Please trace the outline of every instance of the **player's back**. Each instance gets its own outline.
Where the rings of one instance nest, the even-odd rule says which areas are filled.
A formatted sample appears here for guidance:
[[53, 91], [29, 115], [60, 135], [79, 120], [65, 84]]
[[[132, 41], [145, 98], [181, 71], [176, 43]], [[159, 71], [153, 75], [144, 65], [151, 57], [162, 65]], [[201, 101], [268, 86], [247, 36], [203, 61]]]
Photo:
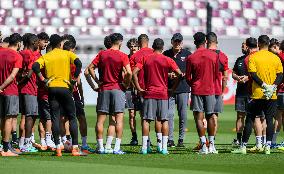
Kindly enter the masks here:
[[192, 93], [196, 95], [214, 95], [215, 89], [215, 80], [217, 75], [216, 68], [216, 53], [210, 50], [203, 48], [198, 48], [193, 54], [188, 57], [187, 62], [187, 72], [190, 71], [189, 77], [190, 76], [191, 76], [190, 85], [192, 89]]
[[174, 62], [174, 61], [168, 57], [164, 56], [163, 54], [153, 53], [144, 58], [143, 68], [144, 70], [145, 90], [145, 98], [149, 98], [150, 95], [153, 98], [160, 98], [167, 99], [168, 83], [168, 74], [171, 70], [170, 62]]
[[76, 54], [72, 53], [72, 52], [56, 48], [41, 57], [44, 61], [44, 65], [46, 76], [46, 78], [50, 79], [54, 79], [50, 82], [49, 87], [67, 87], [68, 89], [68, 85], [65, 81], [69, 81], [70, 79], [70, 66], [77, 57]]
[[99, 59], [98, 70], [100, 75], [100, 79], [103, 83], [102, 88], [104, 89], [102, 90], [120, 89], [122, 88], [121, 84], [123, 81], [122, 73], [124, 65], [129, 63], [128, 56], [119, 50], [107, 49], [109, 50], [102, 51], [100, 52]]

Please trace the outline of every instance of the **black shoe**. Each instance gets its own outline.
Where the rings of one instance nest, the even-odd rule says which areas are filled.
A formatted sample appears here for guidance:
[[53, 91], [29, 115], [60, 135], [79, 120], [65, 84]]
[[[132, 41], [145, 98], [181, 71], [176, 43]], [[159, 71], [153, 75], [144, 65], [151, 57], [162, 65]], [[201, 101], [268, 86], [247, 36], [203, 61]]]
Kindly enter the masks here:
[[179, 139], [178, 142], [177, 147], [185, 147], [183, 143], [183, 139]]
[[133, 138], [133, 136], [130, 143], [131, 146], [137, 146], [138, 144], [138, 142], [137, 138]]
[[16, 140], [12, 140], [11, 143], [12, 146], [17, 146], [19, 144], [19, 140], [17, 138]]
[[168, 140], [167, 146], [170, 147], [175, 147], [174, 141], [172, 140]]

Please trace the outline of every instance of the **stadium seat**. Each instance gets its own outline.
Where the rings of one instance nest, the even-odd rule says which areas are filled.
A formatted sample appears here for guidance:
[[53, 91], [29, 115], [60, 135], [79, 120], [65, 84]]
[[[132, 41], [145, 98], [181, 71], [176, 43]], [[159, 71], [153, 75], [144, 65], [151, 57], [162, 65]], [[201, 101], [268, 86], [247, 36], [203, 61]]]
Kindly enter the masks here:
[[105, 9], [103, 12], [103, 16], [106, 18], [115, 18], [116, 16], [116, 11], [117, 10], [113, 9], [109, 8], [111, 9]]
[[220, 17], [223, 18], [232, 18], [232, 11], [228, 10], [220, 10]]
[[46, 1], [44, 0], [37, 0], [36, 3], [37, 8], [47, 9], [46, 8]]
[[136, 9], [127, 9], [126, 12], [126, 16], [133, 18], [135, 18], [139, 16], [139, 11]]
[[[119, 17], [126, 16], [126, 9], [120, 9], [116, 10], [116, 15]], [[138, 13], [138, 12], [137, 11], [137, 13]]]
[[173, 15], [173, 10], [163, 10], [163, 15], [166, 17], [172, 17]]
[[147, 11], [148, 10], [140, 9], [139, 10], [139, 17], [144, 17], [148, 16]]
[[37, 33], [44, 32], [45, 31], [43, 27], [41, 26], [36, 27], [34, 28], [34, 32]]
[[[25, 9], [24, 12], [24, 16], [27, 17], [34, 16], [34, 11], [29, 9]], [[41, 17], [39, 16], [38, 16], [36, 17]]]
[[253, 9], [244, 9], [243, 14], [245, 18], [250, 19], [255, 19], [256, 17], [256, 11]]
[[76, 9], [71, 9], [71, 15], [74, 16], [80, 16], [80, 10]]
[[160, 5], [161, 9], [163, 9], [168, 10], [173, 9], [173, 5], [171, 1], [166, 0], [162, 0], [161, 2], [160, 0]]
[[178, 26], [178, 22], [176, 18], [174, 17], [169, 17], [165, 19], [165, 25], [169, 27], [170, 28], [172, 28]]
[[268, 9], [274, 9], [272, 8], [274, 7], [273, 0], [269, 1], [265, 1], [265, 8]]
[[40, 18], [36, 17], [30, 17], [28, 23], [28, 25], [32, 27], [36, 27], [40, 25], [41, 23]]
[[24, 9], [22, 8], [14, 8], [11, 10], [12, 16], [12, 17], [16, 18], [20, 18], [24, 16]]
[[142, 19], [143, 21], [143, 26], [149, 27], [150, 26], [155, 26], [155, 22], [153, 18], [152, 18], [147, 17]]
[[241, 1], [237, 0], [232, 0], [228, 1], [228, 8], [234, 10], [241, 10], [242, 8]]
[[248, 35], [249, 33], [249, 29], [245, 27], [246, 28], [240, 28], [239, 30], [240, 34], [244, 35]]
[[219, 1], [219, 8], [222, 9], [228, 9], [229, 8], [228, 1], [224, 0], [226, 1]]
[[260, 27], [266, 28], [270, 27], [270, 20], [268, 18], [264, 17], [259, 17], [257, 20], [257, 25]]
[[248, 19], [247, 22], [248, 20], [248, 25], [251, 26], [257, 26], [258, 20], [256, 19]]
[[8, 10], [4, 9], [0, 9], [0, 16], [4, 18], [5, 17], [7, 16]]
[[213, 10], [212, 12], [212, 16], [215, 17], [220, 17], [220, 10]]
[[182, 7], [182, 1], [174, 1], [173, 4], [174, 8], [177, 9], [182, 9], [183, 5]]
[[46, 17], [52, 18], [56, 16], [56, 10], [51, 9], [47, 9], [46, 12]]
[[280, 0], [276, 0], [275, 2], [274, 0], [274, 9], [279, 10], [284, 10], [284, 1]]
[[224, 22], [222, 18], [218, 18], [214, 17], [212, 19], [212, 27], [219, 28], [223, 28], [224, 26]]
[[160, 18], [164, 17], [163, 12], [161, 9], [151, 9], [147, 12], [149, 13], [149, 17], [154, 18]]
[[112, 32], [119, 33], [123, 35], [125, 35], [125, 31], [124, 28], [123, 28], [119, 26], [115, 26], [112, 31]]
[[62, 8], [70, 8], [70, 1], [66, 0], [59, 0], [59, 7]]
[[106, 7], [110, 8], [114, 8], [115, 5], [113, 4], [115, 4], [113, 0], [109, 0], [107, 1], [106, 2]]
[[35, 9], [36, 7], [36, 2], [33, 0], [25, 0], [24, 3], [24, 8], [27, 9]]
[[185, 11], [182, 9], [177, 9], [173, 10], [173, 17], [177, 18], [181, 18], [185, 17]]
[[96, 19], [94, 17], [90, 17], [88, 18], [87, 19], [87, 24], [90, 25], [96, 25]]
[[243, 17], [243, 11], [241, 10], [232, 10], [234, 18], [235, 17]]
[[266, 17], [266, 11], [264, 10], [258, 10], [256, 11], [257, 17]]
[[3, 25], [2, 27], [1, 25], [1, 32], [4, 33], [6, 34], [4, 35], [10, 35], [11, 33], [11, 28], [7, 26]]
[[82, 9], [82, 5], [80, 1], [78, 0], [74, 0], [70, 1], [70, 8], [73, 9]]
[[181, 2], [183, 3], [182, 4], [184, 9], [195, 10], [196, 8], [195, 9], [195, 5], [194, 1], [190, 0], [186, 0]]
[[101, 27], [95, 26], [91, 26], [90, 29], [90, 34], [93, 35], [102, 35], [102, 32]]
[[142, 25], [142, 18], [133, 18], [133, 24], [136, 25]]
[[93, 1], [93, 6], [91, 6], [95, 9], [105, 9], [106, 8], [105, 1], [103, 0], [95, 0], [97, 1]]
[[136, 27], [135, 28], [135, 35], [139, 35], [143, 33], [148, 33], [148, 31], [147, 27], [142, 26], [138, 26]]
[[82, 3], [82, 8], [89, 9], [93, 8], [92, 7], [92, 1], [90, 0], [83, 0]]
[[41, 20], [41, 24], [44, 25], [51, 25], [51, 19], [49, 18], [42, 18]]
[[67, 33], [67, 29], [63, 27], [59, 27], [58, 29], [57, 27], [57, 32], [61, 35], [66, 34]]
[[194, 10], [186, 10], [185, 12], [187, 17], [196, 17], [196, 11]]
[[108, 20], [108, 21], [110, 25], [114, 25], [115, 26], [120, 25], [120, 19], [118, 18], [112, 18]]
[[273, 26], [272, 29], [272, 35], [277, 36], [283, 36], [284, 34], [284, 32], [283, 27], [279, 26]]
[[231, 36], [239, 36], [239, 31], [237, 27], [233, 26], [228, 26], [230, 27], [226, 27], [226, 35]]
[[58, 17], [63, 18], [69, 18], [70, 16], [70, 9], [68, 8], [61, 8], [57, 10], [57, 13]]
[[187, 18], [179, 18], [178, 21], [179, 26], [187, 26], [188, 24]]
[[102, 30], [103, 34], [108, 35], [112, 33], [113, 31], [110, 27], [106, 26], [105, 27], [104, 26]]
[[[17, 24], [20, 25], [28, 25], [28, 18], [22, 17], [17, 19]], [[25, 27], [24, 26], [24, 28], [25, 28]]]
[[108, 22], [106, 18], [102, 17], [98, 17], [97, 19], [96, 17], [96, 25], [100, 26], [104, 26], [108, 25]]
[[83, 9], [80, 11], [80, 15], [85, 18], [91, 17], [92, 15], [92, 11], [89, 9]]
[[198, 18], [188, 18], [188, 24], [190, 27], [199, 26], [201, 25], [200, 19]]
[[[13, 1], [13, 7], [16, 8], [14, 7], [19, 8], [23, 8], [24, 6], [24, 1], [20, 0], [11, 0], [9, 1]], [[4, 5], [5, 6], [4, 2], [5, 4], [5, 1], [3, 2], [2, 0], [2, 2]]]
[[164, 26], [165, 24], [165, 18], [156, 18], [155, 21], [156, 25], [159, 26]]
[[[9, 24], [10, 26], [17, 25], [16, 19], [12, 17], [6, 17], [5, 22], [5, 24]], [[1, 27], [2, 27], [2, 26], [1, 25]], [[2, 28], [1, 29], [2, 31]]]
[[126, 1], [124, 0], [125, 1], [120, 0], [116, 0], [114, 6], [116, 9], [127, 9], [128, 5]]
[[59, 27], [63, 25], [62, 19], [55, 17], [51, 19], [51, 25], [57, 27]]
[[133, 18], [126, 17], [122, 17], [118, 20], [120, 20], [120, 26], [122, 27], [126, 27], [124, 28], [128, 27], [132, 27], [133, 24], [132, 19]]
[[243, 1], [242, 4], [243, 2], [243, 7], [246, 8], [252, 8], [252, 2], [250, 1]]
[[66, 33], [72, 33], [72, 35], [77, 36], [81, 35], [80, 34], [80, 29], [77, 27], [71, 26], [73, 27], [68, 27], [67, 30], [68, 32]]
[[233, 26], [234, 24], [234, 19], [232, 18], [225, 18], [224, 20], [224, 24], [227, 26]]
[[128, 5], [131, 10], [131, 8], [134, 9], [138, 9], [139, 7], [138, 2], [135, 0], [131, 1], [133, 0], [129, 1], [128, 0]]
[[57, 28], [53, 26], [46, 26], [45, 28], [47, 29], [45, 30], [48, 35], [53, 35], [51, 34], [57, 33]]
[[103, 16], [103, 10], [97, 9], [95, 9], [92, 11], [93, 17], [98, 17]]
[[45, 10], [41, 9], [35, 9], [34, 12], [34, 16], [43, 17], [45, 17]]
[[241, 28], [246, 27], [247, 27], [247, 23], [245, 19], [243, 18], [234, 18], [234, 26], [237, 26]]
[[155, 27], [149, 27], [148, 31], [150, 33], [148, 34], [154, 35], [158, 35], [159, 33], [158, 29]]
[[172, 35], [172, 33], [170, 29], [168, 28], [170, 27], [159, 27], [158, 33], [160, 34], [158, 35], [165, 36]]
[[250, 30], [249, 34], [253, 37], [257, 37], [262, 34], [263, 34], [261, 28], [260, 28], [256, 26], [252, 26], [248, 28], [250, 29]]
[[207, 3], [204, 1], [195, 1], [195, 6], [198, 8], [206, 8]]
[[202, 19], [203, 18], [204, 20], [207, 16], [207, 14], [206, 9], [198, 9], [197, 12], [197, 17], [201, 18]]
[[256, 10], [263, 10], [264, 9], [264, 5], [263, 1], [255, 0], [253, 0], [252, 3], [252, 8]]
[[267, 9], [266, 12], [266, 16], [270, 18], [278, 18], [279, 16], [279, 14], [277, 10], [271, 9]]
[[63, 24], [66, 25], [71, 26], [69, 25], [74, 25], [74, 19], [72, 16], [71, 18], [67, 18], [63, 19]]
[[48, 10], [53, 9], [54, 9], [54, 10], [59, 8], [59, 6], [57, 0], [50, 0], [46, 1], [46, 7]]
[[193, 29], [192, 27], [184, 26], [183, 25], [180, 29], [182, 34], [185, 36], [192, 36], [194, 34]]

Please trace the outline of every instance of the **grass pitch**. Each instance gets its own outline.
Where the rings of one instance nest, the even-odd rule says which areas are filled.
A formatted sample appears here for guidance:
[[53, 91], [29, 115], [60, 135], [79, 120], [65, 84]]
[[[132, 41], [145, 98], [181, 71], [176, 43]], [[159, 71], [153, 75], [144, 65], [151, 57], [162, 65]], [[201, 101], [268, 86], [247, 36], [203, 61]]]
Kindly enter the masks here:
[[[145, 155], [138, 154], [140, 146], [133, 147], [126, 145], [130, 142], [131, 134], [128, 123], [128, 115], [126, 112], [124, 134], [122, 142], [123, 144], [122, 149], [128, 153], [125, 155], [101, 155], [93, 154], [86, 157], [73, 157], [68, 154], [66, 154], [61, 158], [51, 156], [53, 152], [41, 152], [29, 154], [24, 154], [16, 158], [6, 158], [0, 157], [0, 173], [12, 174], [17, 173], [30, 174], [77, 173], [75, 174], [114, 173], [132, 174], [139, 173], [159, 173], [163, 174], [174, 173], [229, 173], [282, 173], [284, 170], [284, 152], [273, 150], [271, 155], [257, 154], [237, 155], [229, 153], [232, 148], [231, 143], [236, 134], [234, 131], [236, 114], [233, 106], [225, 106], [225, 111], [219, 118], [219, 127], [218, 134], [216, 138], [217, 148], [220, 154], [214, 155], [199, 155], [192, 150], [198, 141], [196, 130], [194, 124], [192, 113], [188, 110], [188, 126], [189, 132], [186, 133], [185, 142], [186, 148], [170, 148], [170, 154], [165, 156], [156, 153]], [[95, 128], [96, 115], [94, 106], [87, 106], [86, 111], [88, 123], [88, 142], [93, 148], [95, 144]], [[175, 141], [177, 144], [178, 126], [178, 118], [176, 115], [175, 120]], [[139, 125], [140, 120], [138, 115], [137, 125], [140, 144], [141, 142], [141, 129]], [[151, 131], [151, 138], [154, 145], [156, 144], [155, 131]], [[282, 131], [278, 139], [278, 141], [284, 140], [284, 135]], [[251, 136], [250, 142], [252, 145], [255, 141], [254, 136]], [[104, 124], [106, 128], [108, 123]], [[155, 150], [155, 145], [152, 150]]]

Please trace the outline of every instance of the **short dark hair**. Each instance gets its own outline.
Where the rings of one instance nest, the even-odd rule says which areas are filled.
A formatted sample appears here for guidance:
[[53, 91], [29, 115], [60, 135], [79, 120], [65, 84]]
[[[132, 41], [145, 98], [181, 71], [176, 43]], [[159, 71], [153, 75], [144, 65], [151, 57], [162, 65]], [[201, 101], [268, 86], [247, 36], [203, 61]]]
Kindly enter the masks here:
[[273, 38], [271, 40], [270, 38], [269, 48], [270, 48], [274, 46], [280, 46], [280, 43], [277, 39]]
[[257, 48], [257, 39], [252, 37], [250, 37], [246, 39], [246, 46], [249, 48]]
[[75, 46], [74, 42], [68, 40], [68, 41], [65, 42], [63, 46], [63, 50], [65, 50], [70, 51], [70, 50], [75, 48]]
[[261, 35], [260, 37], [259, 35], [258, 42], [259, 46], [269, 46], [270, 40], [270, 38], [266, 35]]
[[205, 43], [206, 41], [206, 35], [202, 32], [198, 32], [193, 35], [194, 40], [194, 44], [197, 46], [199, 46]]
[[213, 32], [209, 32], [208, 34], [207, 32], [206, 39], [208, 44], [213, 43], [218, 43], [217, 35]]
[[284, 51], [284, 39], [280, 44], [280, 50]]
[[119, 33], [114, 33], [109, 36], [112, 44], [117, 44], [117, 42], [122, 41], [123, 41], [123, 36]]
[[29, 42], [29, 37], [33, 34], [31, 33], [25, 33], [22, 37], [23, 45], [26, 46], [27, 46]]
[[130, 47], [133, 42], [136, 46], [138, 44], [138, 40], [136, 38], [132, 38], [130, 39], [129, 39], [127, 43], [127, 47], [130, 48]]
[[160, 38], [158, 38], [154, 40], [152, 47], [154, 50], [163, 50], [164, 45], [164, 41]]
[[50, 36], [50, 44], [52, 48], [53, 49], [57, 47], [59, 47], [60, 43], [62, 42], [62, 38], [57, 34], [54, 34]]
[[22, 41], [22, 36], [18, 33], [14, 33], [10, 35], [9, 38], [10, 38], [9, 41], [9, 45], [11, 46], [15, 46], [20, 42]]
[[42, 32], [38, 34], [37, 35], [38, 39], [40, 40], [44, 40], [48, 41], [49, 39], [49, 35], [47, 33], [43, 32]]
[[3, 42], [8, 43], [9, 43], [10, 37], [5, 37], [3, 40]]
[[66, 40], [69, 41], [70, 41], [74, 43], [74, 47], [72, 49], [76, 47], [76, 42], [75, 37], [69, 34], [66, 34], [62, 36], [62, 41]]
[[108, 36], [107, 35], [104, 39], [104, 46], [108, 49], [110, 49], [112, 47], [112, 43], [110, 37]]
[[147, 41], [148, 43], [149, 39], [149, 38], [147, 34], [143, 34], [139, 35], [138, 39], [138, 43], [141, 44], [143, 40], [144, 41]]

